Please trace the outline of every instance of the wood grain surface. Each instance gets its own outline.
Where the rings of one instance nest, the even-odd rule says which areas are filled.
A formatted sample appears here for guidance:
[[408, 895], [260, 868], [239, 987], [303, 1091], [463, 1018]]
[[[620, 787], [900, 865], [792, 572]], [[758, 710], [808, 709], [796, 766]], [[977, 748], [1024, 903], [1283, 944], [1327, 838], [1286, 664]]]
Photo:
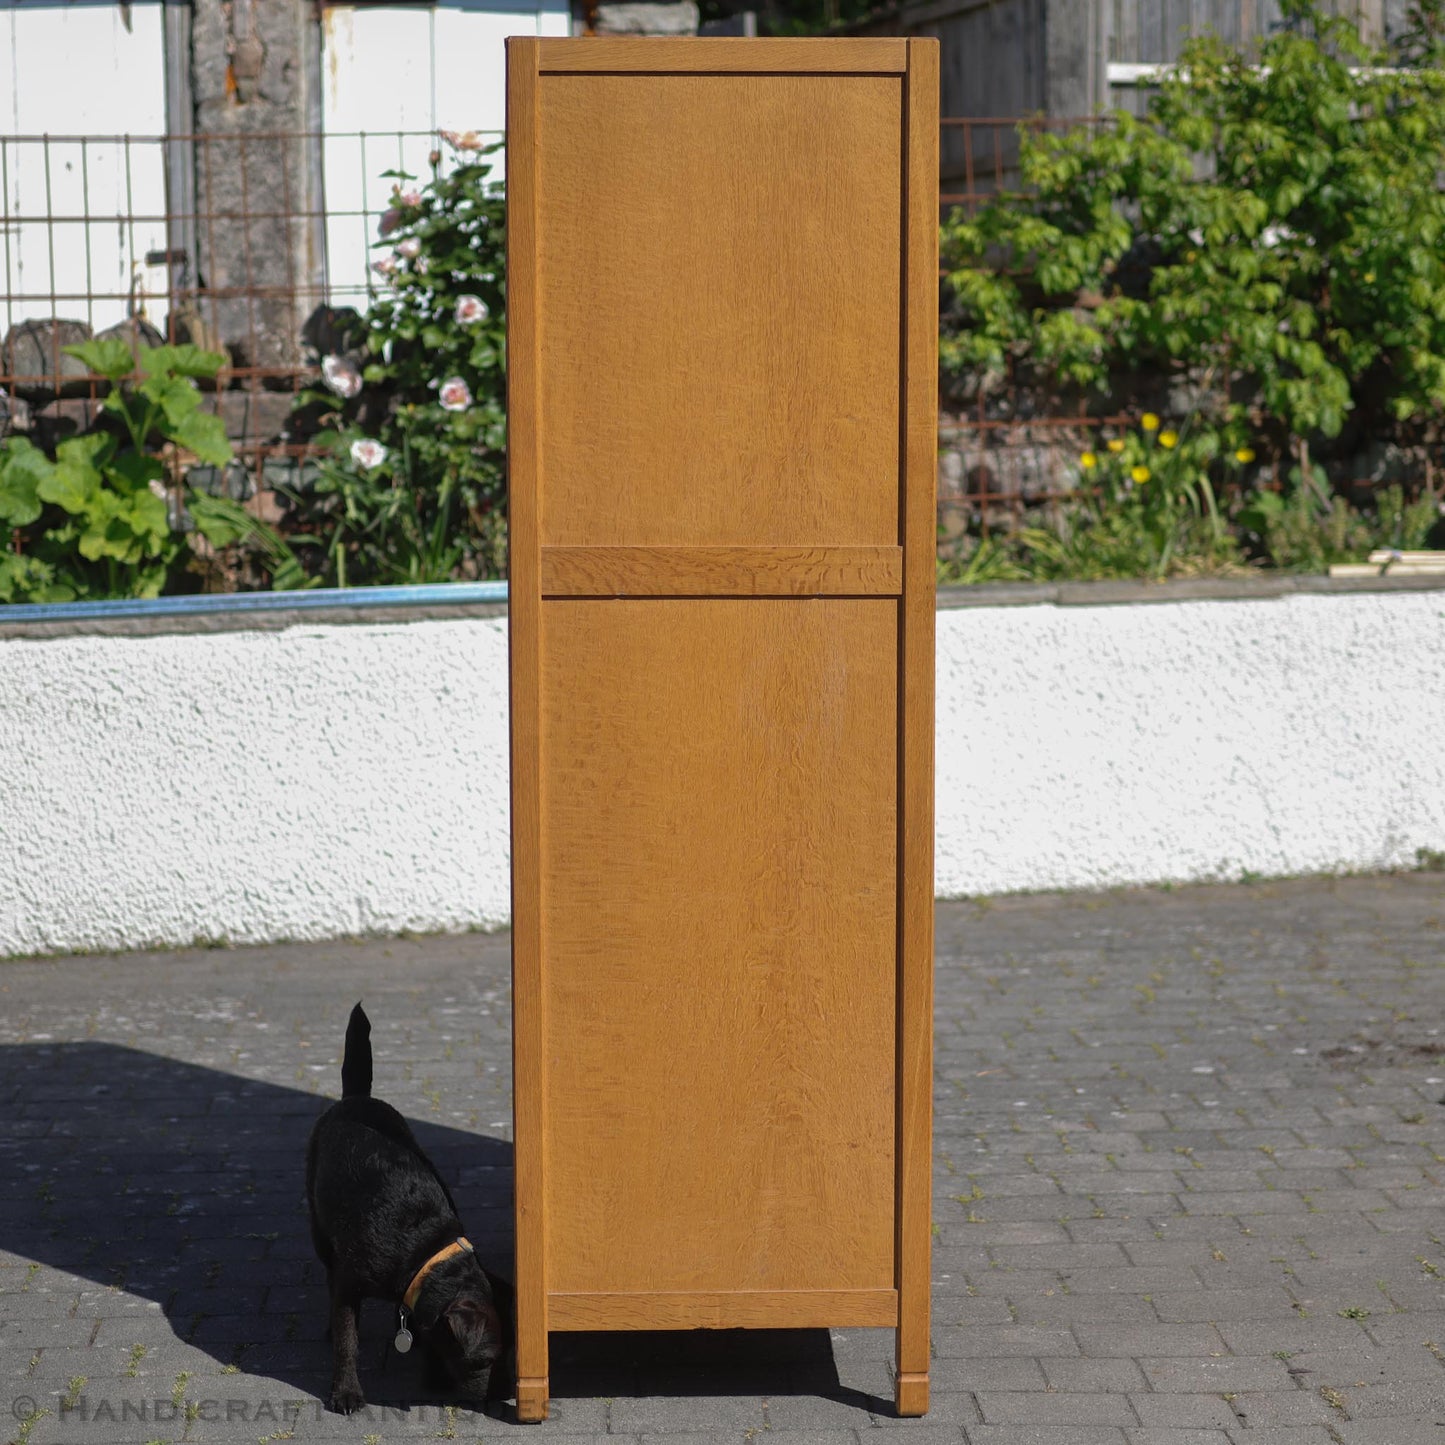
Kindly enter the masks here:
[[938, 230], [936, 225], [939, 155], [937, 43], [910, 40], [905, 142], [907, 224], [903, 447], [906, 483], [903, 489], [905, 584], [898, 665], [900, 693], [898, 1019], [896, 1280], [900, 1303], [897, 1343], [896, 1408], [901, 1416], [927, 1412], [930, 1347], [933, 916], [933, 786], [936, 521]]
[[617, 37], [604, 40], [605, 54], [594, 43], [584, 50], [568, 39], [545, 38], [537, 42], [539, 70], [549, 74], [612, 73], [685, 74], [694, 73], [901, 74], [908, 64], [905, 39], [875, 38], [819, 42], [813, 39], [771, 39], [761, 46], [755, 40], [722, 37], [672, 39], [660, 37]]
[[513, 1066], [516, 1249], [518, 1414], [522, 1420], [539, 1420], [547, 1416], [548, 1370], [542, 1140], [546, 1133], [542, 1074], [532, 1061], [541, 1058], [544, 1036], [541, 948], [543, 901], [540, 886], [540, 727], [538, 658], [541, 646], [541, 599], [538, 584], [538, 512], [541, 490], [538, 469], [537, 364], [538, 348], [535, 167], [526, 159], [534, 155], [537, 93], [536, 46], [507, 42], [507, 131], [514, 160], [507, 187], [508, 336], [509, 606], [510, 768], [512, 852]]
[[903, 572], [903, 550], [897, 546], [788, 548], [544, 547], [541, 551], [541, 589], [544, 597], [589, 596], [901, 596]]
[[[548, 900], [544, 963], [547, 1028], [548, 1287], [556, 1293], [893, 1288], [897, 616], [892, 600], [686, 600], [553, 603], [541, 683], [543, 750], [548, 763], [542, 822], [542, 890]], [[577, 682], [604, 657], [607, 681], [578, 706]]]
[[548, 324], [540, 378], [540, 447], [545, 477], [541, 539], [544, 546], [895, 546], [899, 544], [900, 273], [902, 80], [896, 77], [717, 75], [629, 76], [587, 74], [544, 77], [539, 144], [540, 306]]
[[511, 467], [514, 948], [519, 1418], [546, 1415], [548, 1330], [893, 1325], [898, 1331], [897, 1409], [927, 1409], [932, 931], [932, 714], [937, 253], [937, 47], [932, 41], [701, 41], [509, 40], [509, 387]]
[[897, 1293], [890, 1289], [873, 1290], [821, 1290], [684, 1292], [635, 1294], [611, 1292], [592, 1294], [552, 1293], [549, 1304], [554, 1328], [566, 1330], [772, 1328], [883, 1327], [894, 1325], [898, 1316]]

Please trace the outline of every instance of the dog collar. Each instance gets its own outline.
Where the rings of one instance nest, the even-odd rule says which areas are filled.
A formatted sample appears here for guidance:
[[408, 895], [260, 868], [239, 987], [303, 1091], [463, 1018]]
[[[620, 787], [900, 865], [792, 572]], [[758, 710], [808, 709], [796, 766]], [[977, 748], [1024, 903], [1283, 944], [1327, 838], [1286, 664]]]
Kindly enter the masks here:
[[462, 1253], [473, 1253], [473, 1247], [465, 1237], [460, 1237], [432, 1255], [415, 1274], [403, 1297], [402, 1303], [404, 1310], [413, 1311], [425, 1279], [432, 1269], [446, 1260]]

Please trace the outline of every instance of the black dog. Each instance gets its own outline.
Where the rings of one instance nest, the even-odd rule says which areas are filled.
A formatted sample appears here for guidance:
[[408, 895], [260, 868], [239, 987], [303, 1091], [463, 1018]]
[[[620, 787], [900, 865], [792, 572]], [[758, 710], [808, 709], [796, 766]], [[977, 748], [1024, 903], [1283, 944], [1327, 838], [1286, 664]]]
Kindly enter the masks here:
[[342, 1072], [342, 1099], [321, 1115], [308, 1146], [306, 1184], [313, 1240], [328, 1277], [334, 1363], [329, 1406], [348, 1415], [366, 1404], [357, 1374], [359, 1306], [364, 1297], [388, 1298], [400, 1307], [397, 1348], [407, 1349], [414, 1330], [427, 1356], [437, 1383], [448, 1384], [480, 1402], [488, 1398], [494, 1363], [504, 1348], [504, 1317], [497, 1306], [506, 1286], [489, 1278], [472, 1251], [448, 1188], [397, 1110], [371, 1096], [372, 1066], [369, 1020], [358, 1002], [347, 1026]]

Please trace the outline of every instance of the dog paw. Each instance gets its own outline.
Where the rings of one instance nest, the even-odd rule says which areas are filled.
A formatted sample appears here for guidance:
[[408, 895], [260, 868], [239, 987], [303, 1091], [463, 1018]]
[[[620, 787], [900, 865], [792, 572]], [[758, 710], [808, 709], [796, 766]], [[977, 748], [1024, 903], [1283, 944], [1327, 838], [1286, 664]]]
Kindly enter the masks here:
[[329, 1410], [342, 1415], [349, 1416], [365, 1407], [365, 1398], [359, 1386], [343, 1384], [333, 1387], [329, 1402]]

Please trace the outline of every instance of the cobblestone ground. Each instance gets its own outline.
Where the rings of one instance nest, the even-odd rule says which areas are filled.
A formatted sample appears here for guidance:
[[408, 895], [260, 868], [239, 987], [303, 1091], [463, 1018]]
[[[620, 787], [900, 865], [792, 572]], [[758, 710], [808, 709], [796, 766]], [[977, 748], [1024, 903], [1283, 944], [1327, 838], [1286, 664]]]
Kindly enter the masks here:
[[893, 1435], [963, 1445], [1445, 1445], [1445, 877], [1425, 875], [943, 905], [939, 910], [933, 1411], [922, 1423], [890, 1418], [887, 1331], [553, 1337], [553, 1420], [533, 1428], [428, 1401], [413, 1364], [386, 1348], [392, 1320], [378, 1305], [363, 1320], [368, 1415], [342, 1420], [319, 1409], [328, 1374], [323, 1292], [306, 1229], [300, 1188], [304, 1138], [325, 1097], [338, 1092], [341, 1035], [349, 1005], [362, 996], [373, 1019], [378, 1091], [404, 1111], [456, 1187], [472, 1240], [504, 1270], [509, 1248], [507, 939], [471, 937], [0, 963], [0, 1360], [9, 1437], [27, 1445], [237, 1441], [552, 1438], [773, 1440], [774, 1445], [868, 1445]]

